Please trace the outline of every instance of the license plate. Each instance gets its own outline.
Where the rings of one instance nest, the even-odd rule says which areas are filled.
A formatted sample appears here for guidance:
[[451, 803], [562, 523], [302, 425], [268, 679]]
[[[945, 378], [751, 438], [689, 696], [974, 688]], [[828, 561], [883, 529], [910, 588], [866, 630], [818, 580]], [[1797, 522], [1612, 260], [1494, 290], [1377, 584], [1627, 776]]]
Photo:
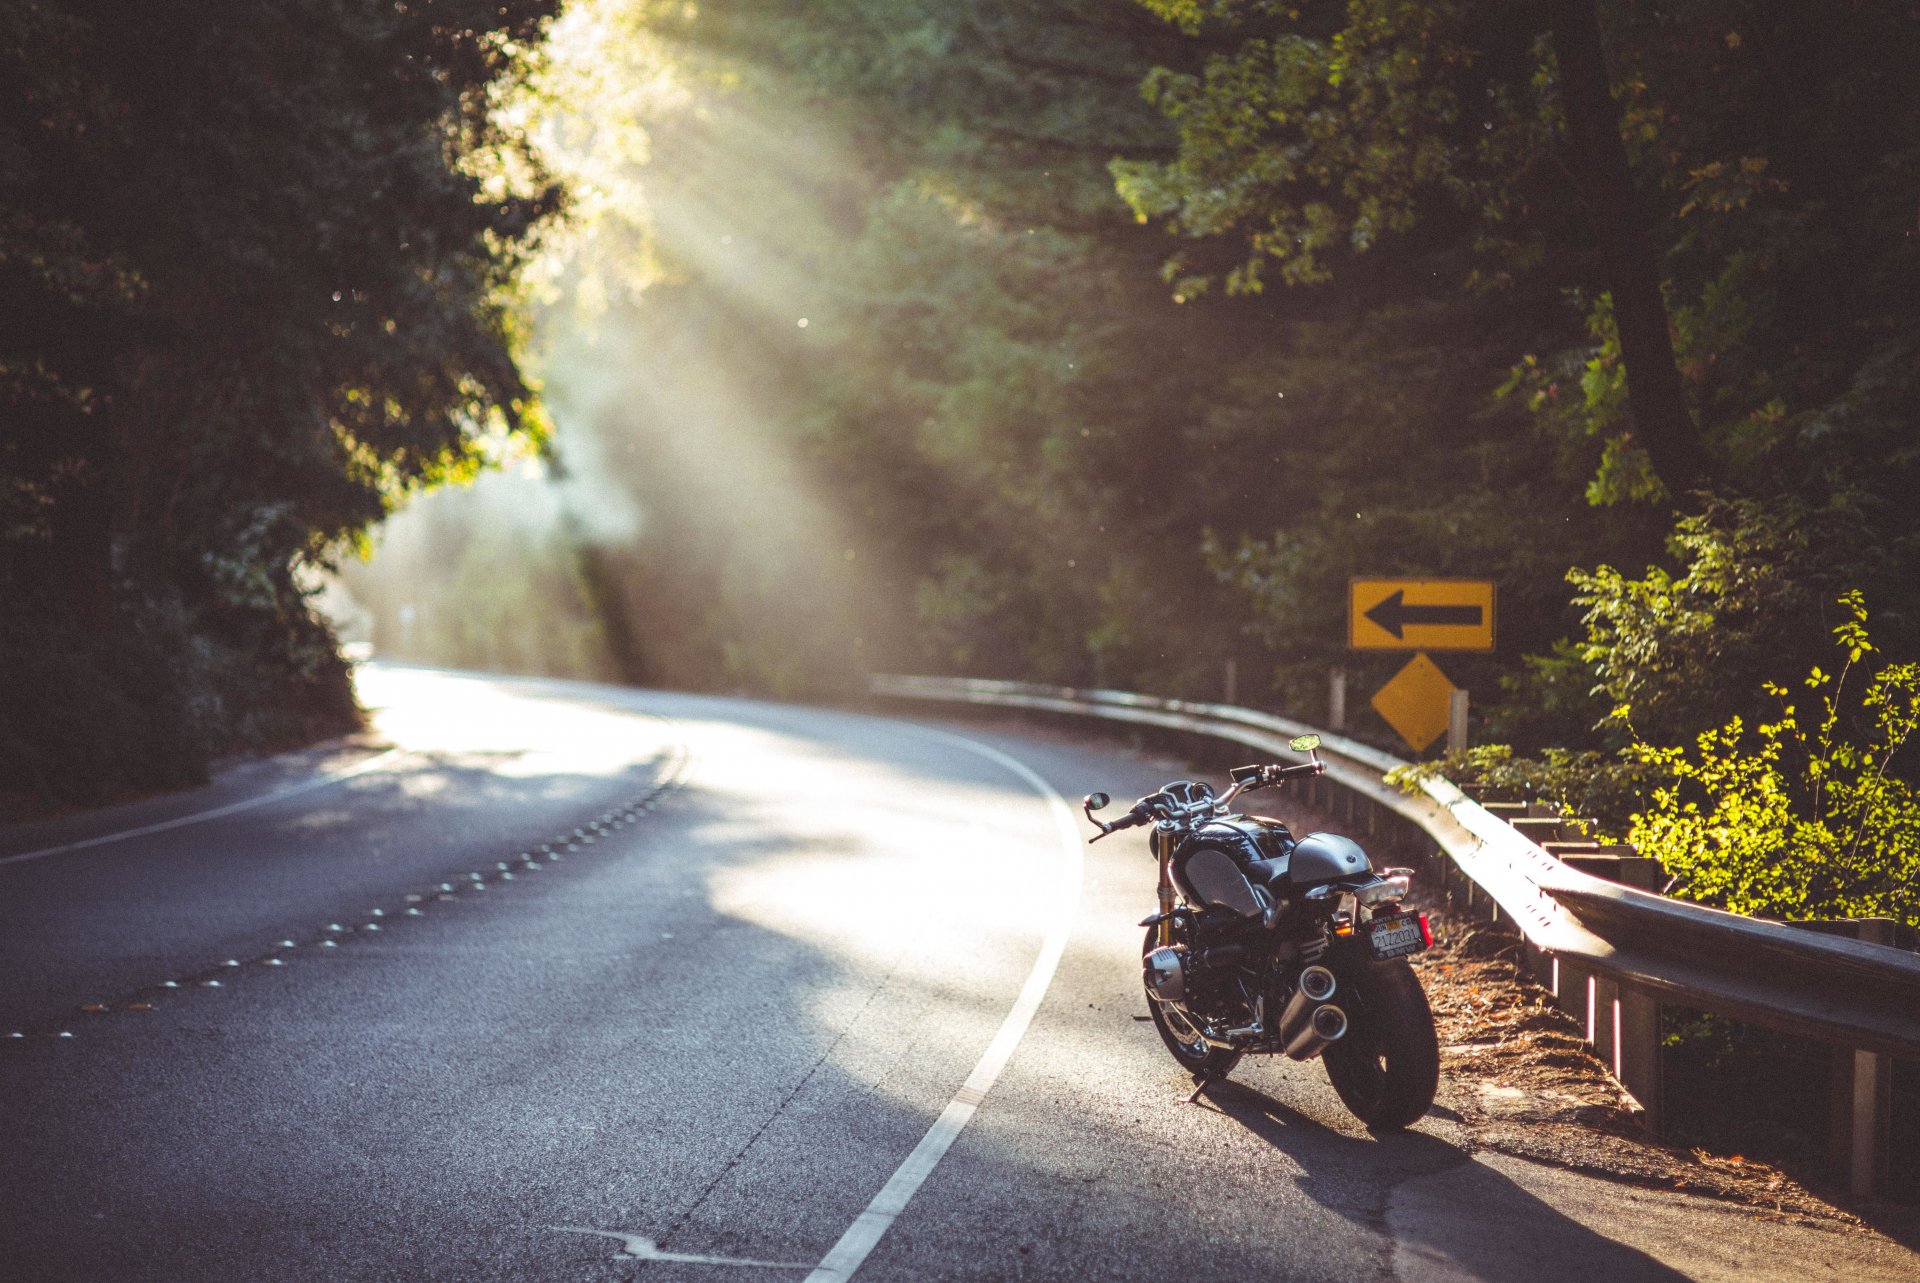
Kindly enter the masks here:
[[1412, 911], [1386, 917], [1376, 918], [1367, 925], [1367, 938], [1373, 954], [1377, 959], [1386, 959], [1423, 951], [1427, 946], [1418, 915]]

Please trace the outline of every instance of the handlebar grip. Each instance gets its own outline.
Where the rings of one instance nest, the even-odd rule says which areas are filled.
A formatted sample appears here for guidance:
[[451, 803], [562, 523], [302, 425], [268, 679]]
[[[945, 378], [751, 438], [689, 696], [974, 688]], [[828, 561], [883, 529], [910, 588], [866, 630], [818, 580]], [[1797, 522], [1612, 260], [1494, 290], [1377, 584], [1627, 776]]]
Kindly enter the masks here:
[[1325, 774], [1325, 763], [1318, 760], [1291, 766], [1269, 767], [1270, 778], [1277, 781], [1282, 779]]
[[1102, 831], [1090, 841], [1097, 841], [1116, 832], [1149, 823], [1151, 816], [1141, 808], [1137, 807], [1112, 822], [1093, 821]]

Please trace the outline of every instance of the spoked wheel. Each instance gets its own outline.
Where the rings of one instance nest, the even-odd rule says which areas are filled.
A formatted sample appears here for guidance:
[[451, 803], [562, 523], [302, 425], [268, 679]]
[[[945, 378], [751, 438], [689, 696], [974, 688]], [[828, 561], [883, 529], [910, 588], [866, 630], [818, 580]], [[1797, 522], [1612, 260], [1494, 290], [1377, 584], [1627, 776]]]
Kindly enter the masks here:
[[1438, 1079], [1438, 1046], [1431, 1011], [1418, 977], [1403, 959], [1348, 964], [1338, 969], [1340, 996], [1336, 998], [1351, 1019], [1348, 1034], [1327, 1046], [1322, 1056], [1335, 1092], [1355, 1116], [1375, 1130], [1402, 1130], [1423, 1116], [1434, 1101]]
[[[1240, 1052], [1209, 1045], [1178, 1005], [1161, 1000], [1148, 988], [1145, 994], [1153, 1024], [1172, 1055], [1189, 1072], [1204, 1078], [1218, 1078], [1229, 1074], [1241, 1057]], [[1157, 929], [1149, 927], [1143, 947], [1143, 958], [1158, 946]], [[1181, 929], [1176, 925], [1176, 939]]]

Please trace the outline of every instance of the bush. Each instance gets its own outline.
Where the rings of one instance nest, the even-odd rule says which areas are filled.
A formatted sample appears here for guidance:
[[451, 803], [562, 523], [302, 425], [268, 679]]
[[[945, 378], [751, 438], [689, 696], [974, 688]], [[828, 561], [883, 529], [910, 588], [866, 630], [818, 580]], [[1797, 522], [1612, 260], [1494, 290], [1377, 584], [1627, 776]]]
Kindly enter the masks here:
[[1770, 682], [1765, 689], [1780, 705], [1779, 716], [1749, 729], [1739, 715], [1698, 737], [1692, 749], [1636, 743], [1632, 751], [1641, 763], [1672, 781], [1654, 789], [1650, 806], [1635, 816], [1626, 837], [1674, 876], [1673, 894], [1748, 914], [1780, 917], [1883, 916], [1920, 927], [1920, 790], [1888, 767], [1920, 722], [1920, 663], [1886, 664], [1872, 673], [1857, 698], [1846, 692], [1853, 670], [1875, 656], [1861, 594], [1852, 591], [1839, 600], [1851, 618], [1833, 631], [1845, 659], [1836, 675], [1815, 666], [1802, 683], [1818, 703], [1818, 720], [1808, 729], [1787, 688]]
[[1413, 792], [1426, 777], [1442, 776], [1489, 799], [1542, 802], [1569, 816], [1592, 821], [1590, 836], [1610, 840], [1625, 832], [1657, 782], [1662, 782], [1661, 765], [1629, 750], [1610, 751], [1546, 748], [1536, 756], [1520, 756], [1507, 744], [1487, 744], [1449, 753], [1440, 759], [1400, 768], [1390, 773], [1387, 781]]
[[148, 594], [123, 585], [105, 626], [64, 616], [48, 602], [29, 600], [0, 622], [0, 822], [203, 783], [213, 760], [225, 754], [279, 750], [352, 730], [361, 725], [348, 674], [332, 635], [295, 594], [283, 596], [276, 610], [193, 611], [174, 596]]

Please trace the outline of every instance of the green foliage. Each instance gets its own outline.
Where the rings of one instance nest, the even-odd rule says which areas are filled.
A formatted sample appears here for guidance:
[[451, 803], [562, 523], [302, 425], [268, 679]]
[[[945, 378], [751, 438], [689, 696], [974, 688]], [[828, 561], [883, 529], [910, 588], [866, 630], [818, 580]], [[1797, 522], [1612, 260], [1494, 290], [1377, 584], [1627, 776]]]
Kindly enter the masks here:
[[1259, 0], [1142, 0], [1144, 6], [1191, 36], [1190, 50], [1155, 69], [1144, 90], [1179, 132], [1174, 156], [1130, 156], [1113, 166], [1119, 189], [1141, 219], [1163, 223], [1191, 243], [1166, 267], [1177, 295], [1191, 298], [1224, 273], [1230, 289], [1258, 290], [1269, 268], [1296, 285], [1338, 274], [1350, 285], [1365, 262], [1500, 293], [1538, 322], [1507, 363], [1539, 430], [1586, 470], [1594, 503], [1658, 504], [1669, 497], [1649, 464], [1656, 426], [1626, 414], [1627, 373], [1610, 303], [1618, 268], [1600, 233], [1625, 216], [1663, 301], [1676, 370], [1685, 405], [1708, 445], [1716, 491], [1795, 494], [1817, 507], [1853, 491], [1875, 503], [1876, 545], [1913, 556], [1901, 499], [1915, 485], [1912, 431], [1920, 338], [1920, 239], [1911, 234], [1920, 162], [1920, 103], [1889, 93], [1920, 48], [1910, 16], [1860, 0], [1818, 14], [1790, 7], [1748, 11], [1705, 0], [1660, 6], [1594, 4], [1631, 180], [1626, 216], [1577, 186], [1581, 155], [1567, 143], [1558, 42], [1542, 6], [1379, 0], [1350, 4], [1275, 5]]
[[[1882, 662], [1868, 632], [1863, 595], [1852, 590], [1838, 600], [1845, 619], [1831, 634], [1842, 656], [1836, 673], [1814, 664], [1797, 693], [1775, 682], [1763, 686], [1775, 710], [1756, 724], [1737, 714], [1681, 746], [1638, 740], [1612, 751], [1554, 749], [1523, 757], [1507, 745], [1486, 744], [1391, 772], [1388, 780], [1409, 791], [1436, 774], [1506, 800], [1536, 799], [1594, 823], [1591, 836], [1628, 842], [1659, 861], [1671, 878], [1668, 893], [1746, 914], [1787, 919], [1882, 916], [1920, 928], [1920, 788], [1895, 759], [1920, 726], [1920, 664]], [[1849, 693], [1849, 679], [1868, 666], [1862, 689]], [[1811, 718], [1800, 710], [1803, 698], [1816, 701]]]
[[1628, 750], [1610, 751], [1547, 748], [1536, 756], [1520, 756], [1508, 745], [1487, 744], [1449, 753], [1433, 761], [1410, 764], [1388, 773], [1387, 782], [1409, 792], [1415, 792], [1424, 779], [1444, 777], [1488, 800], [1538, 801], [1575, 820], [1589, 822], [1587, 836], [1602, 840], [1617, 840], [1628, 829], [1654, 787], [1672, 780], [1663, 763]]
[[1545, 361], [1530, 353], [1514, 366], [1508, 380], [1495, 389], [1495, 398], [1519, 396], [1549, 438], [1562, 442], [1562, 458], [1591, 456], [1581, 438], [1599, 438], [1603, 444], [1585, 493], [1589, 504], [1601, 507], [1624, 503], [1654, 503], [1670, 497], [1667, 489], [1654, 472], [1645, 450], [1634, 444], [1627, 415], [1626, 375], [1610, 296], [1604, 294], [1587, 309], [1586, 319], [1593, 346], [1568, 349]]
[[0, 821], [37, 815], [51, 808], [100, 805], [132, 794], [201, 783], [213, 754], [234, 748], [273, 749], [297, 746], [355, 724], [356, 713], [335, 638], [327, 626], [305, 610], [284, 619], [253, 617], [240, 629], [229, 620], [210, 621], [211, 608], [191, 606], [178, 597], [120, 600], [102, 627], [42, 613], [9, 611], [0, 616], [0, 758]]
[[[1920, 927], [1920, 788], [1889, 768], [1920, 722], [1920, 663], [1879, 663], [1856, 696], [1846, 690], [1855, 666], [1877, 663], [1861, 595], [1851, 592], [1840, 600], [1851, 617], [1833, 631], [1844, 658], [1835, 674], [1816, 666], [1803, 681], [1804, 696], [1774, 684], [1767, 691], [1779, 701], [1777, 716], [1750, 728], [1739, 716], [1698, 737], [1691, 748], [1636, 745], [1640, 760], [1673, 778], [1634, 819], [1627, 837], [1675, 876], [1673, 893], [1743, 913], [1773, 916], [1885, 916]], [[1800, 713], [1799, 699], [1816, 701], [1813, 718]]]
[[1818, 513], [1791, 499], [1771, 502], [1740, 500], [1711, 503], [1703, 513], [1680, 518], [1670, 539], [1670, 553], [1685, 567], [1679, 575], [1651, 565], [1641, 578], [1629, 578], [1610, 565], [1568, 571], [1587, 634], [1571, 655], [1594, 678], [1594, 693], [1608, 701], [1610, 718], [1657, 742], [1674, 742], [1739, 710], [1752, 714], [1752, 692], [1808, 661], [1819, 643], [1822, 609], [1839, 577], [1833, 564], [1848, 532], [1845, 513]]
[[[409, 489], [470, 477], [513, 434], [537, 436], [542, 428], [514, 359], [513, 281], [559, 197], [496, 108], [500, 86], [523, 73], [555, 6], [553, 0], [455, 1], [421, 5], [217, 3], [197, 9], [188, 39], [171, 14], [138, 3], [76, 3], [0, 4], [0, 588], [9, 612], [108, 637], [90, 648], [103, 684], [128, 680], [111, 655], [152, 617], [171, 618], [179, 644], [219, 654], [222, 694], [209, 702], [187, 664], [117, 693], [194, 744], [180, 762], [264, 742], [273, 704], [291, 699], [321, 724], [352, 724], [342, 669], [316, 631], [295, 573], [355, 541]], [[29, 744], [37, 734], [12, 689], [0, 715]]]
[[[1142, 91], [1180, 129], [1180, 150], [1172, 161], [1118, 161], [1112, 166], [1119, 191], [1142, 221], [1165, 218], [1186, 237], [1241, 233], [1250, 254], [1226, 275], [1230, 291], [1260, 291], [1266, 262], [1275, 262], [1287, 284], [1328, 280], [1334, 262], [1410, 232], [1435, 205], [1488, 214], [1516, 200], [1500, 165], [1521, 135], [1538, 135], [1537, 60], [1504, 67], [1488, 36], [1516, 24], [1518, 6], [1419, 2], [1355, 4], [1331, 21], [1327, 6], [1288, 9], [1255, 2], [1206, 5], [1143, 0], [1147, 7], [1193, 34], [1233, 31], [1231, 51], [1211, 53], [1197, 73], [1157, 67]], [[1195, 276], [1176, 287], [1191, 295], [1205, 278]]]

